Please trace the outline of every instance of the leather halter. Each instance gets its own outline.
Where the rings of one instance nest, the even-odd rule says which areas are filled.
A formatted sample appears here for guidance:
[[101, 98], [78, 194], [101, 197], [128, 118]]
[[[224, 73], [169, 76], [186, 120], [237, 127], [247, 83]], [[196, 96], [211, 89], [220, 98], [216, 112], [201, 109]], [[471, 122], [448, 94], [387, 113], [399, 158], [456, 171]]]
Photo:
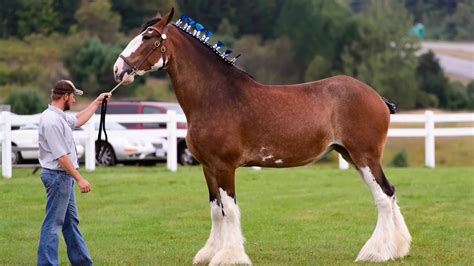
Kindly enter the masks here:
[[168, 23], [163, 29], [162, 33], [156, 28], [152, 26], [147, 27], [146, 31], [151, 30], [155, 31], [159, 34], [160, 38], [160, 40], [154, 41], [153, 46], [143, 58], [136, 64], [134, 64], [124, 56], [122, 54], [118, 56], [124, 60], [124, 61], [132, 70], [135, 73], [139, 71], [141, 66], [156, 49], [160, 48], [161, 56], [162, 61], [163, 59], [163, 65], [159, 70], [163, 69], [166, 65], [166, 55], [165, 57], [166, 48], [164, 45], [164, 43], [167, 38], [167, 32], [170, 27]]

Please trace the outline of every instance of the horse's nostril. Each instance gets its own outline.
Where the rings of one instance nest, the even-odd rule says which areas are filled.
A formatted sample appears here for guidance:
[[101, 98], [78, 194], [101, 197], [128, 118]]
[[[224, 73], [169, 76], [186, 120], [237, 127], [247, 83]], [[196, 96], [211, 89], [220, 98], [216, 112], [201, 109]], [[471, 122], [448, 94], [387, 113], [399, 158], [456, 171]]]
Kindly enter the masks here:
[[121, 72], [118, 76], [118, 80], [121, 80], [119, 81], [123, 80], [123, 77], [126, 72], [127, 71], [125, 71]]

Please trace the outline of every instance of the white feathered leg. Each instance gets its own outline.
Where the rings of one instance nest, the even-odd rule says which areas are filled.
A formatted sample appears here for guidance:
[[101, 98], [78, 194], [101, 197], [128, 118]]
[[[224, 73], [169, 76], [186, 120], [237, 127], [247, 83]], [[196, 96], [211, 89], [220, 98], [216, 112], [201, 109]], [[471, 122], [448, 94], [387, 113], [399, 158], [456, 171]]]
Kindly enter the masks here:
[[378, 212], [378, 218], [376, 227], [371, 237], [362, 248], [356, 260], [357, 261], [385, 261], [394, 259], [405, 255], [408, 253], [411, 237], [405, 224], [404, 220], [396, 203], [395, 196], [390, 197], [385, 194], [377, 183], [374, 176], [368, 167], [364, 167], [360, 169], [362, 177], [369, 187], [374, 198]]
[[410, 243], [412, 238], [406, 225], [403, 217], [398, 206], [396, 197], [394, 195], [392, 204], [393, 212], [394, 216], [393, 217], [396, 231], [395, 234], [396, 240], [395, 238], [397, 249], [395, 254], [395, 258], [400, 258], [405, 256], [408, 254], [410, 247]]
[[220, 189], [220, 195], [225, 215], [223, 218], [221, 229], [222, 243], [222, 247], [215, 255], [212, 259], [209, 265], [218, 265], [241, 264], [252, 265], [251, 261], [245, 252], [244, 245], [245, 240], [241, 232], [240, 217], [240, 211], [238, 206], [232, 197], [228, 196], [224, 190]]
[[222, 235], [221, 237], [222, 229], [223, 217], [221, 209], [218, 205], [216, 199], [210, 203], [210, 210], [212, 225], [210, 235], [205, 245], [195, 256], [193, 260], [193, 264], [205, 264], [209, 263], [214, 256], [222, 247]]

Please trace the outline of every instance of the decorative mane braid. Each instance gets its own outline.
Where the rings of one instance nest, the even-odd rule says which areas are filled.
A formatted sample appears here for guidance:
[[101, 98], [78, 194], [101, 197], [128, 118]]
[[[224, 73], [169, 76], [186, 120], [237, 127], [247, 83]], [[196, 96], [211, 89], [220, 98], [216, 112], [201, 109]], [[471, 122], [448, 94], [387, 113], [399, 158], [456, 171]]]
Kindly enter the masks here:
[[[188, 16], [182, 15], [177, 21], [172, 24], [182, 31], [193, 37], [211, 49], [220, 57], [227, 63], [234, 65], [236, 61], [240, 56], [242, 54], [239, 54], [230, 60], [228, 57], [232, 52], [232, 50], [225, 50], [222, 54], [219, 50], [225, 45], [219, 40], [215, 43], [217, 44], [212, 45], [208, 42], [209, 38], [214, 34], [206, 29], [204, 32], [204, 26], [196, 22]], [[193, 28], [193, 30], [190, 29]]]

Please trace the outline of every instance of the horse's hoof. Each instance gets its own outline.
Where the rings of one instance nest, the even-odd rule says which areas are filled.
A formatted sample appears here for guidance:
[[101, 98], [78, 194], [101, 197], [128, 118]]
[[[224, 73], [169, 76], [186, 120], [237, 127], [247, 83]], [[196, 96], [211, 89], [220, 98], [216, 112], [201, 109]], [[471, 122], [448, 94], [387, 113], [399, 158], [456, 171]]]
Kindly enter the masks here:
[[213, 249], [206, 246], [205, 246], [196, 254], [193, 260], [193, 264], [208, 264], [214, 256], [215, 255], [215, 251]]
[[388, 232], [381, 233], [376, 231], [372, 237], [368, 240], [361, 250], [355, 261], [359, 261], [382, 262], [395, 259], [396, 257], [397, 246], [394, 240], [394, 233], [391, 234]]
[[217, 265], [226, 265], [239, 264], [252, 265], [252, 263], [250, 259], [243, 249], [235, 249], [225, 248], [216, 253], [209, 264], [210, 266]]

